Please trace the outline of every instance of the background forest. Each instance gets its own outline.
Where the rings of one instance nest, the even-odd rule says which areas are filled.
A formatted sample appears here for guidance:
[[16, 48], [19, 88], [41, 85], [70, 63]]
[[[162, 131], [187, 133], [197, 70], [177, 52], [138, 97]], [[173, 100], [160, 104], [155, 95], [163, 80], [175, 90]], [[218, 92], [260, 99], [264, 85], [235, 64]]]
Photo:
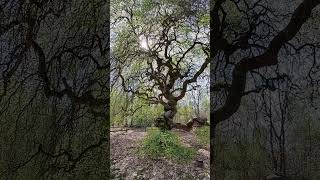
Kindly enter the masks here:
[[0, 0], [0, 152], [0, 179], [19, 179], [23, 180], [34, 179], [107, 179], [109, 175], [109, 136], [108, 127], [109, 65], [109, 2], [102, 0], [76, 0], [72, 1], [54, 0]]

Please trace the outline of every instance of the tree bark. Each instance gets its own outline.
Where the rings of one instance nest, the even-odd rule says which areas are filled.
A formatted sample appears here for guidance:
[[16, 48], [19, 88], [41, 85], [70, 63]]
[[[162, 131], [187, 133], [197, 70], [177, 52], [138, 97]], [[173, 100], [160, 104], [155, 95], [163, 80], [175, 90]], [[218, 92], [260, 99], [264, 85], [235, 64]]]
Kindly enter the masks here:
[[156, 127], [158, 127], [162, 130], [171, 130], [173, 128], [174, 122], [173, 124], [173, 119], [177, 112], [177, 101], [172, 101], [174, 100], [170, 101], [164, 105], [164, 115], [163, 113], [162, 117], [156, 119], [156, 124], [155, 122]]

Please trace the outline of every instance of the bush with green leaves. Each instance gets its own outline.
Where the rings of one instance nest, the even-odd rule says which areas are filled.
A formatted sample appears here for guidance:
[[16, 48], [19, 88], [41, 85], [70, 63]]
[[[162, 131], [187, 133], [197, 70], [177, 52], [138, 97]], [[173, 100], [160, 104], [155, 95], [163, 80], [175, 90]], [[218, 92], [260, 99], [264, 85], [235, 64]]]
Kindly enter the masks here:
[[141, 141], [141, 145], [139, 149], [139, 151], [141, 155], [143, 154], [148, 156], [154, 159], [158, 159], [159, 158], [164, 157], [171, 160], [177, 160], [180, 162], [185, 162], [191, 160], [192, 160], [196, 153], [197, 152], [193, 149], [188, 147], [183, 146], [178, 136], [178, 135], [168, 131], [162, 131], [157, 128], [150, 128], [147, 130], [147, 134], [145, 138]]
[[152, 125], [157, 117], [160, 117], [163, 112], [163, 108], [160, 106], [156, 105], [150, 106], [143, 104], [142, 103], [143, 107], [138, 110], [137, 111], [132, 117], [132, 125], [140, 127], [145, 127], [152, 126]]
[[210, 126], [202, 126], [204, 127], [197, 128], [196, 127], [195, 132], [198, 142], [203, 145], [209, 145], [210, 143]]
[[114, 126], [122, 126], [126, 125], [129, 126], [144, 127], [151, 126], [154, 122], [155, 118], [160, 116], [163, 112], [163, 108], [159, 105], [152, 105], [148, 104], [148, 102], [142, 99], [129, 97], [126, 93], [116, 90], [115, 90], [111, 92], [110, 107], [111, 108], [110, 113], [111, 125]]

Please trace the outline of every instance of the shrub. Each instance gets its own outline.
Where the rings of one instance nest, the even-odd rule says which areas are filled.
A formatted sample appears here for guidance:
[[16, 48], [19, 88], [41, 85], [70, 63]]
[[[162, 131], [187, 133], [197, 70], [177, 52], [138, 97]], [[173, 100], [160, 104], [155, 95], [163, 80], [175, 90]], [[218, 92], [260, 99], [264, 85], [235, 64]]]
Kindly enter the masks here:
[[132, 125], [140, 127], [145, 127], [152, 126], [153, 123], [155, 118], [160, 117], [163, 112], [163, 108], [160, 106], [148, 106], [144, 104], [140, 103], [145, 106], [140, 109], [131, 117], [132, 123]]
[[207, 145], [210, 144], [210, 126], [202, 126], [204, 127], [197, 128], [196, 127], [195, 132], [198, 142], [199, 140], [199, 143], [203, 145]]
[[157, 128], [148, 128], [146, 137], [142, 140], [140, 148], [140, 153], [141, 153], [155, 159], [162, 157], [169, 158], [167, 159], [174, 160], [179, 160], [180, 162], [184, 162], [190, 160], [195, 156], [196, 152], [194, 149], [183, 146], [178, 136], [175, 134], [171, 132], [167, 131], [161, 131]]

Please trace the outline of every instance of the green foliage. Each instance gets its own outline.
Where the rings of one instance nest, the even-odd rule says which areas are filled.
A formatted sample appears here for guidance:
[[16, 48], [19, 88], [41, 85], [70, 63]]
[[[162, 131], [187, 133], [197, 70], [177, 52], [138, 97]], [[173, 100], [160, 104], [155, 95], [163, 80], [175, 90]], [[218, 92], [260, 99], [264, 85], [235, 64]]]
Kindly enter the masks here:
[[153, 1], [151, 0], [145, 0], [141, 1], [141, 12], [148, 12], [155, 8], [157, 4]]
[[205, 14], [201, 16], [200, 15], [199, 23], [203, 24], [204, 25], [208, 25], [210, 22], [210, 15], [206, 13], [207, 14]]
[[114, 91], [109, 95], [111, 96], [110, 103], [110, 114], [111, 124], [114, 125], [121, 125], [125, 123], [125, 116], [123, 112], [122, 111], [122, 107], [124, 107], [126, 103], [126, 101], [125, 96], [118, 91]]
[[116, 126], [131, 125], [141, 127], [145, 127], [150, 126], [154, 123], [154, 119], [160, 116], [163, 112], [163, 107], [160, 105], [154, 105], [150, 106], [145, 100], [142, 100], [138, 98], [130, 99], [130, 97], [124, 93], [119, 91], [112, 91], [111, 94], [110, 104], [111, 104], [110, 108], [111, 108], [110, 112], [111, 124]]
[[186, 123], [192, 116], [193, 111], [193, 107], [192, 106], [188, 106], [186, 105], [184, 106], [179, 106], [177, 107], [177, 111], [178, 111], [176, 116], [175, 118], [175, 122], [184, 123]]
[[145, 138], [141, 143], [141, 146], [139, 150], [140, 153], [156, 159], [162, 157], [169, 158], [167, 159], [173, 160], [177, 160], [180, 162], [185, 162], [189, 160], [192, 160], [196, 153], [196, 151], [195, 150], [191, 148], [185, 147], [181, 144], [179, 137], [175, 134], [171, 132], [167, 131], [161, 131], [157, 128], [151, 128], [147, 130], [147, 134]]
[[204, 127], [197, 128], [195, 131], [196, 137], [197, 135], [197, 140], [198, 140], [200, 144], [205, 145], [211, 144], [210, 143], [210, 126], [202, 126]]
[[155, 119], [160, 116], [163, 112], [163, 108], [160, 106], [149, 106], [145, 105], [135, 113], [132, 117], [132, 124], [135, 126], [141, 126], [145, 127], [152, 126], [152, 123], [153, 125]]

